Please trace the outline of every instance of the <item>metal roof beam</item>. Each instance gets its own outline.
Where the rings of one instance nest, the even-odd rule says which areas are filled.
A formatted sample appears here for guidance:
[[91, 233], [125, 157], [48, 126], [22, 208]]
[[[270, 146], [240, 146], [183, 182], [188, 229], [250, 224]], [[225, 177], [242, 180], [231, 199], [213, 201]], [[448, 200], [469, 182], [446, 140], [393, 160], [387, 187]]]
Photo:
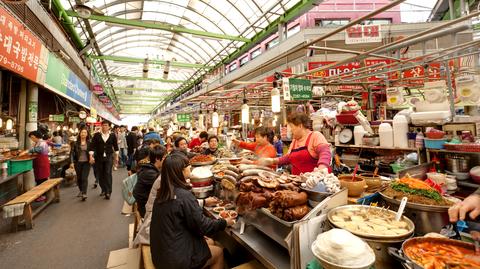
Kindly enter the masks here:
[[114, 87], [113, 86], [114, 90], [133, 91], [137, 91], [152, 92], [172, 92], [175, 90], [173, 89], [163, 89], [145, 88], [139, 88], [121, 87]]
[[311, 9], [319, 3], [324, 1], [316, 0], [301, 0], [282, 15], [276, 19], [263, 30], [256, 34], [251, 40], [252, 41], [247, 42], [234, 52], [222, 61], [222, 63], [228, 63], [232, 60], [240, 56], [251, 48], [258, 43], [262, 41], [270, 35], [278, 30], [278, 25], [284, 22], [287, 22], [293, 19]]
[[[147, 22], [140, 20], [135, 20], [125, 19], [114, 17], [108, 16], [94, 15], [90, 15], [89, 20], [94, 20], [123, 25], [127, 26], [140, 27], [148, 29], [153, 29], [162, 30], [175, 33], [185, 33], [199, 36], [204, 37], [217, 39], [232, 40], [237, 41], [248, 42], [251, 40], [246, 38], [237, 36], [215, 33], [203, 31], [196, 30], [174, 25], [170, 25], [162, 23], [157, 23]], [[79, 14], [73, 11], [66, 11], [67, 15], [74, 17], [80, 17]]]
[[167, 83], [181, 83], [185, 81], [183, 80], [173, 80], [156, 78], [152, 78], [136, 77], [127, 76], [111, 75], [108, 76], [100, 74], [99, 77], [110, 78], [112, 78], [120, 80], [144, 80], [157, 81]]
[[[140, 58], [128, 57], [124, 56], [106, 55], [96, 56], [98, 55], [90, 55], [89, 57], [93, 59], [110, 60], [119, 62], [136, 63], [144, 63], [145, 59]], [[170, 64], [172, 67], [189, 68], [209, 68], [209, 67], [202, 64], [195, 64], [183, 62], [171, 61]], [[164, 65], [168, 62], [163, 60], [149, 59], [147, 58], [149, 63], [152, 64], [159, 64]]]

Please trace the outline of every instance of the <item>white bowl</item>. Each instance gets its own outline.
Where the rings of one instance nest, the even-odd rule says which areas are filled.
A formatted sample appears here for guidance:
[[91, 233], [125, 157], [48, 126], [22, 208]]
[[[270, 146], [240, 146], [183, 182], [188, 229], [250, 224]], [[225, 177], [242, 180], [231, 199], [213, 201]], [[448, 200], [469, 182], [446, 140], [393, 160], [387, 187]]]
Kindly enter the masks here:
[[450, 171], [446, 171], [447, 174], [450, 175], [451, 175], [455, 176], [457, 180], [461, 181], [466, 180], [470, 178], [470, 174], [468, 172], [462, 173], [464, 172], [459, 172], [455, 173]]
[[324, 269], [369, 269], [375, 262], [375, 255], [372, 255], [372, 257], [371, 262], [370, 260], [367, 266], [367, 264], [359, 266], [343, 266], [332, 263], [319, 256], [315, 253], [314, 248], [316, 241], [314, 241], [311, 246], [311, 250], [314, 255], [317, 259]]

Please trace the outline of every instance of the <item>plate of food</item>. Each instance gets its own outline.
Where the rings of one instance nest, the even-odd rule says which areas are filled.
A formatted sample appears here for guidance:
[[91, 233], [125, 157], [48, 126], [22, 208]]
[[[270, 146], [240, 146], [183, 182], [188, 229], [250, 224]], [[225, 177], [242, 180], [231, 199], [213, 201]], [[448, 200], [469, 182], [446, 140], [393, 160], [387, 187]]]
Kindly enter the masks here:
[[218, 214], [226, 210], [225, 207], [218, 206], [214, 208], [213, 207], [212, 211]]
[[220, 211], [219, 216], [224, 219], [230, 218], [235, 219], [238, 217], [238, 213], [236, 211], [232, 210], [225, 210], [221, 212]]
[[220, 207], [222, 207], [226, 209], [227, 210], [231, 210], [235, 208], [235, 205], [233, 203], [226, 201], [221, 201], [215, 206]]
[[190, 159], [190, 162], [192, 166], [197, 166], [210, 165], [215, 163], [216, 162], [216, 158], [214, 156], [208, 155], [197, 155]]

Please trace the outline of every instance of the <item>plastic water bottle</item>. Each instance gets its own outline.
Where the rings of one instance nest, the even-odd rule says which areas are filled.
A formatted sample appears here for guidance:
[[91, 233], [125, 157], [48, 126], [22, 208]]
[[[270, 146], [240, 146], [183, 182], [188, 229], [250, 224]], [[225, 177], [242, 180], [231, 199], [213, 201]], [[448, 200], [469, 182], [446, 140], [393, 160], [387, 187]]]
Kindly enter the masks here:
[[415, 142], [415, 146], [420, 149], [423, 149], [424, 147], [424, 135], [420, 129], [419, 129], [417, 134], [416, 137]]

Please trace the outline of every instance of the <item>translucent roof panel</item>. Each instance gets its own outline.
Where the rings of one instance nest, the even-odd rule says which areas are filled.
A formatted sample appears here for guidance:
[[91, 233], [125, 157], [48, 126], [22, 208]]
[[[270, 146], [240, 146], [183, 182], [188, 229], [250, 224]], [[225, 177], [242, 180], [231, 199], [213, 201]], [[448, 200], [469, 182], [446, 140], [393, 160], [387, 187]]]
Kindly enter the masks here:
[[[287, 10], [299, 2], [290, 0], [121, 0], [90, 0], [84, 2], [97, 17], [88, 19], [72, 17], [73, 24], [85, 44], [93, 38], [99, 47], [88, 52], [100, 57], [92, 57], [97, 72], [103, 77], [110, 75], [105, 81], [118, 88], [132, 87], [164, 90], [150, 93], [143, 91], [135, 95], [135, 99], [140, 99], [144, 96], [165, 96], [178, 89], [188, 81], [198, 77], [211, 67], [220, 62], [229, 54], [241, 47], [246, 42], [269, 25]], [[143, 61], [147, 58], [149, 62], [148, 77], [154, 80], [131, 79], [127, 80], [121, 77], [143, 77]], [[167, 80], [177, 80], [182, 82], [174, 83], [166, 83], [158, 80], [164, 79], [165, 62], [170, 62]], [[66, 10], [74, 10], [75, 0], [59, 0]], [[114, 89], [114, 93], [119, 95], [118, 101], [125, 102], [125, 90]], [[86, 31], [88, 27], [92, 27], [93, 37]]]

